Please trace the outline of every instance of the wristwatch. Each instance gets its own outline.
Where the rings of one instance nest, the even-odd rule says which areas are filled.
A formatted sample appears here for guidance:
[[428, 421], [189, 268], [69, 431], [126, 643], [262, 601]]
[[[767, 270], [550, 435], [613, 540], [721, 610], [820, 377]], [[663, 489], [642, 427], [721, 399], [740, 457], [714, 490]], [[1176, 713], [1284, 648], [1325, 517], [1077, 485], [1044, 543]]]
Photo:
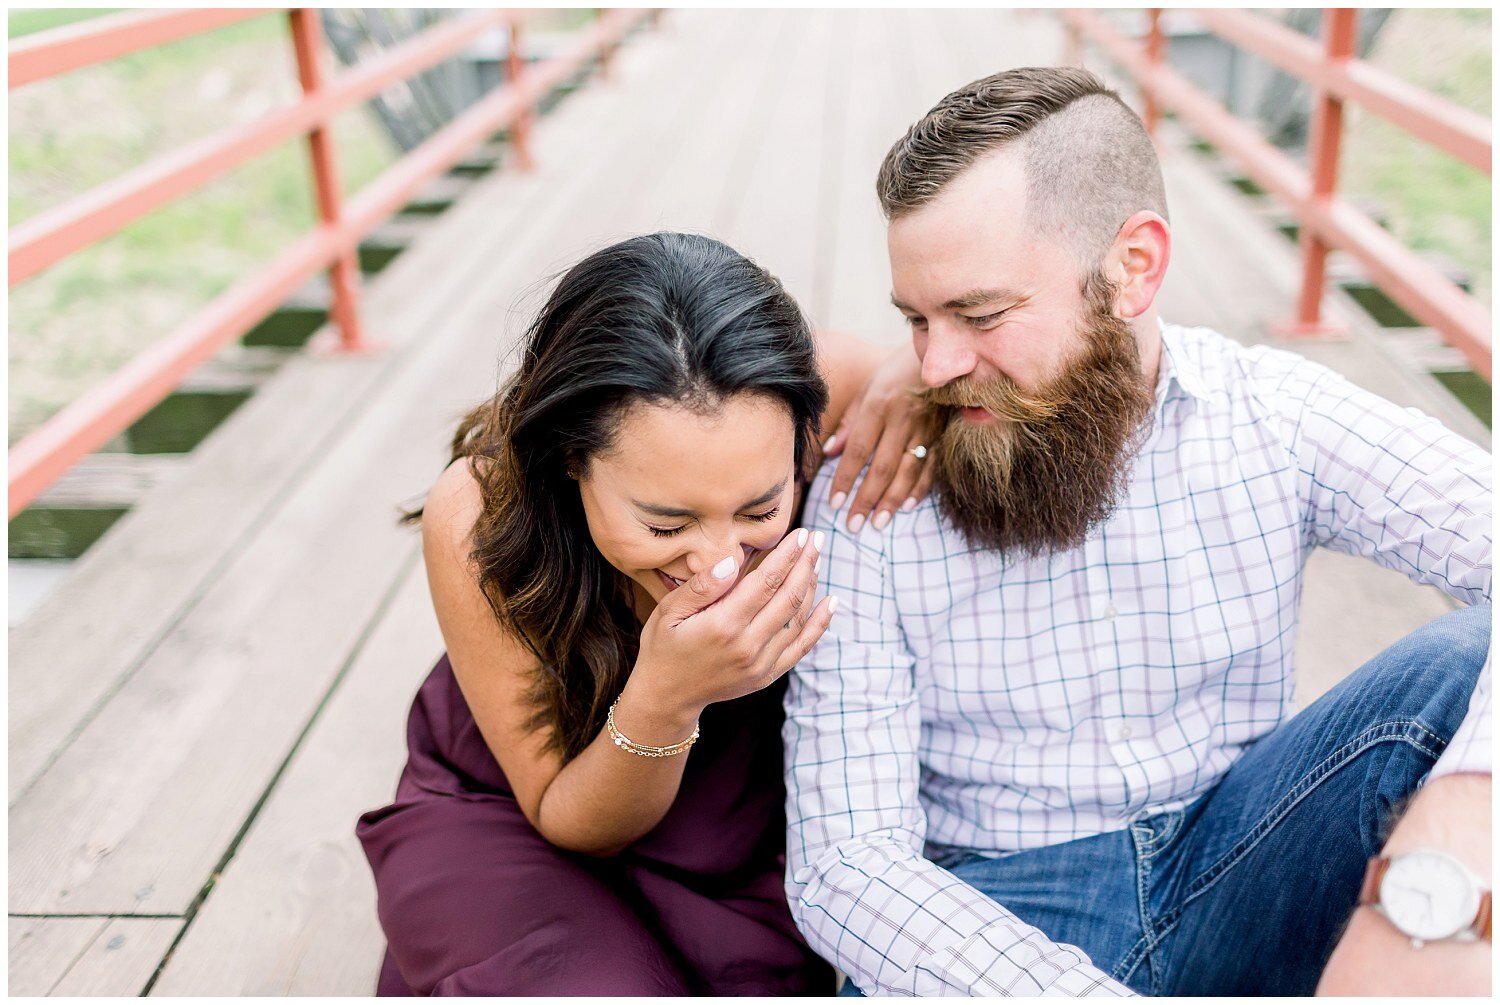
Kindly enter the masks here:
[[1379, 856], [1369, 860], [1358, 903], [1375, 907], [1401, 932], [1411, 939], [1413, 948], [1420, 948], [1427, 942], [1449, 939], [1457, 941], [1492, 940], [1492, 894], [1478, 877], [1451, 855], [1431, 850], [1415, 850], [1394, 856]]

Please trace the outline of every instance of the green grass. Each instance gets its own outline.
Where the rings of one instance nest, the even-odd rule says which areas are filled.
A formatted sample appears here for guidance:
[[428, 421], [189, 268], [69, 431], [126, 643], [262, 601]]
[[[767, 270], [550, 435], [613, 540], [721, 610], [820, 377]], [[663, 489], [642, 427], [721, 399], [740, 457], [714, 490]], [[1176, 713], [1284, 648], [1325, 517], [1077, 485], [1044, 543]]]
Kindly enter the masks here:
[[[1492, 300], [1492, 184], [1489, 176], [1441, 152], [1379, 118], [1356, 109], [1350, 113], [1341, 159], [1340, 195], [1385, 207], [1388, 227], [1397, 238], [1414, 249], [1442, 253], [1470, 274], [1475, 296], [1487, 305]], [[1373, 63], [1406, 81], [1487, 117], [1491, 114], [1492, 38], [1491, 13], [1487, 10], [1400, 9], [1392, 14], [1370, 58]]]
[[[10, 444], [133, 358], [226, 289], [255, 272], [314, 224], [311, 174], [305, 140], [282, 144], [12, 289], [10, 296]], [[21, 88], [11, 93], [8, 204], [13, 225], [173, 150], [232, 126], [256, 121], [299, 94], [286, 16], [268, 15]], [[357, 191], [396, 159], [393, 148], [370, 114], [360, 107], [337, 116], [333, 128], [346, 193]], [[94, 11], [14, 11], [7, 24], [12, 36], [78, 20]]]
[[122, 9], [80, 8], [57, 8], [55, 9], [19, 9], [8, 12], [7, 20], [8, 38], [14, 38], [116, 12]]

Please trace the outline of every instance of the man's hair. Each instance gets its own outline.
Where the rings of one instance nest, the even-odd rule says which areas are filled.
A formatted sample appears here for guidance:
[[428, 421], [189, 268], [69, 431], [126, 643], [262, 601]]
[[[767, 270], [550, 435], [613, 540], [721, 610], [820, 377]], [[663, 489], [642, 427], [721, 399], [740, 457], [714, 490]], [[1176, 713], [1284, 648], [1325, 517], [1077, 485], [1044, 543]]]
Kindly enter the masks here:
[[887, 154], [878, 173], [877, 190], [887, 221], [895, 220], [929, 203], [959, 174], [989, 153], [1015, 145], [1023, 158], [1027, 192], [1027, 221], [1033, 233], [1057, 234], [1092, 268], [1109, 248], [1124, 221], [1140, 210], [1152, 210], [1167, 219], [1164, 185], [1154, 147], [1138, 116], [1095, 74], [1077, 67], [1029, 67], [1004, 71], [976, 81], [946, 96], [906, 132]]

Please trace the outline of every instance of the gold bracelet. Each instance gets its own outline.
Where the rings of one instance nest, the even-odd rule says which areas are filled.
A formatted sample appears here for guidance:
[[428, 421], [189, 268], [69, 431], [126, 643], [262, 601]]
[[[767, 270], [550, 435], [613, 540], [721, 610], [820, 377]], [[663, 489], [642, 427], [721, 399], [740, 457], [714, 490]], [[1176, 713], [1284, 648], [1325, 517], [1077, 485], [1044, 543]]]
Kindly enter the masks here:
[[647, 757], [665, 757], [683, 753], [699, 739], [699, 724], [695, 722], [691, 735], [684, 740], [665, 746], [654, 746], [638, 743], [627, 738], [619, 730], [615, 722], [615, 706], [619, 703], [617, 698], [608, 710], [606, 724], [609, 735], [616, 746], [630, 753]]

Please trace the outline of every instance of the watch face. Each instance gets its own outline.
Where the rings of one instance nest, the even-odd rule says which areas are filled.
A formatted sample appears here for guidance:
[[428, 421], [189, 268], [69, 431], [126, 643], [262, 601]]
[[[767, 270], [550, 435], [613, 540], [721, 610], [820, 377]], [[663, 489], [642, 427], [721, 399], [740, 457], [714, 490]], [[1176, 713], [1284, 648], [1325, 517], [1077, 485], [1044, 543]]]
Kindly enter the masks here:
[[1409, 937], [1430, 941], [1455, 935], [1471, 924], [1477, 912], [1479, 893], [1461, 865], [1449, 856], [1433, 852], [1418, 851], [1393, 858], [1381, 884], [1379, 898], [1381, 907], [1394, 925]]

